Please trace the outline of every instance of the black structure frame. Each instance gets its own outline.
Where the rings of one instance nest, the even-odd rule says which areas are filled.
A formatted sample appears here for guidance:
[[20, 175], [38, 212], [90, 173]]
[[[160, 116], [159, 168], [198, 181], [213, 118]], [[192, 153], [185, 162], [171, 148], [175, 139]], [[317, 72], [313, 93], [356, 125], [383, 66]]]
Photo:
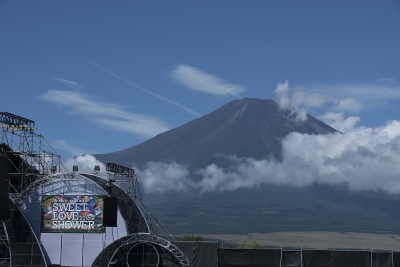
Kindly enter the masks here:
[[[114, 163], [107, 163], [108, 179], [102, 178], [97, 169], [94, 174], [87, 174], [75, 172], [69, 173], [62, 165], [59, 156], [41, 135], [35, 133], [35, 122], [31, 120], [6, 112], [0, 112], [0, 154], [7, 158], [8, 166], [8, 175], [0, 179], [5, 179], [8, 187], [8, 199], [10, 210], [10, 219], [0, 221], [0, 266], [51, 266], [51, 262], [40, 240], [30, 225], [21, 208], [26, 198], [42, 187], [52, 185], [55, 189], [64, 186], [66, 181], [76, 181], [77, 190], [79, 182], [84, 182], [101, 188], [110, 195], [118, 197], [118, 208], [125, 222], [128, 235], [115, 242], [107, 247], [118, 250], [121, 244], [127, 247], [125, 241], [129, 240], [130, 244], [141, 242], [149, 242], [163, 250], [164, 256], [178, 263], [178, 266], [189, 267], [190, 263], [182, 252], [168, 240], [155, 236], [147, 221], [151, 221], [158, 227], [158, 221], [151, 215], [145, 215], [139, 206], [146, 208], [141, 201], [139, 188], [134, 170]], [[97, 258], [103, 262], [117, 252], [104, 249]], [[117, 183], [129, 184], [128, 190], [124, 190]], [[104, 266], [111, 266], [113, 262], [109, 261]]]

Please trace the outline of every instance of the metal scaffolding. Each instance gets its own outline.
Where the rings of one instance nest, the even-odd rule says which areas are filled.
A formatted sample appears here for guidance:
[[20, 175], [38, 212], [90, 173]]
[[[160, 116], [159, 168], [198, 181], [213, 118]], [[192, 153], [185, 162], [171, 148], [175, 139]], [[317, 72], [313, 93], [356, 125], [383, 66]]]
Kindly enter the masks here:
[[0, 112], [0, 155], [6, 158], [6, 173], [5, 177], [1, 176], [7, 187], [6, 192], [9, 196], [7, 205], [9, 209], [10, 219], [1, 221], [0, 240], [1, 266], [49, 266], [50, 262], [42, 246], [38, 237], [32, 229], [20, 208], [18, 201], [14, 202], [13, 200], [19, 200], [24, 198], [24, 193], [39, 181], [59, 171], [63, 171], [59, 156], [41, 135], [35, 133], [36, 128], [34, 121], [6, 112]]
[[[138, 248], [155, 248], [162, 259], [175, 263], [175, 266], [190, 266], [190, 262], [182, 252], [168, 240], [157, 236], [157, 229], [160, 229], [166, 238], [173, 238], [162, 225], [147, 209], [142, 203], [136, 176], [133, 169], [128, 168], [112, 163], [107, 163], [106, 174], [100, 174], [100, 166], [95, 166], [93, 174], [77, 173], [77, 165], [74, 172], [70, 173], [62, 166], [59, 156], [41, 134], [35, 134], [36, 127], [34, 121], [6, 112], [0, 112], [0, 157], [5, 164], [0, 172], [0, 179], [6, 187], [0, 194], [3, 194], [3, 207], [7, 207], [7, 211], [0, 220], [0, 266], [51, 266], [51, 261], [40, 239], [40, 226], [32, 222], [32, 219], [28, 213], [30, 205], [40, 206], [40, 202], [36, 202], [27, 206], [33, 196], [54, 195], [75, 192], [94, 194], [109, 195], [118, 198], [118, 209], [125, 223], [127, 236], [119, 238], [100, 253], [92, 266], [96, 266], [100, 262], [110, 266], [116, 255], [120, 257], [128, 257], [132, 247], [137, 245], [135, 252], [130, 254], [136, 255]], [[41, 215], [37, 215], [34, 221], [38, 222]], [[37, 207], [39, 211], [42, 207]], [[144, 244], [152, 244], [148, 246]]]

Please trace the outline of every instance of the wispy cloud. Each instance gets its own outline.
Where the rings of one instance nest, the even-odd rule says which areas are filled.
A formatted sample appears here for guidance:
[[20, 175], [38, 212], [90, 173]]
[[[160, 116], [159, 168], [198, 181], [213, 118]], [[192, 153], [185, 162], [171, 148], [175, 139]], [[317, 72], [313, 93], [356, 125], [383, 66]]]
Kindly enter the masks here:
[[144, 92], [149, 94], [159, 99], [179, 108], [192, 115], [196, 117], [201, 117], [202, 115], [191, 109], [187, 107], [172, 100], [155, 93], [119, 75], [96, 63], [92, 61], [83, 58], [74, 54], [69, 51], [57, 46], [52, 43], [45, 40], [33, 34], [32, 34], [34, 37], [43, 42], [54, 47], [59, 50], [70, 55], [91, 65], [97, 68], [106, 72], [116, 78], [121, 80], [122, 81], [143, 91]]
[[79, 89], [83, 88], [82, 87], [82, 86], [75, 82], [69, 80], [63, 79], [57, 77], [53, 77], [53, 79], [61, 82], [67, 85], [72, 88]]
[[317, 92], [325, 99], [325, 103], [332, 103], [334, 108], [340, 109], [340, 106], [345, 107], [349, 107], [348, 105], [344, 105], [340, 102], [347, 99], [353, 99], [350, 101], [354, 101], [358, 103], [358, 109], [365, 108], [376, 105], [377, 102], [383, 102], [392, 100], [396, 99], [400, 99], [400, 86], [395, 85], [383, 84], [374, 84], [360, 83], [356, 84], [326, 84], [312, 85], [305, 89], [302, 90], [309, 93], [313, 93]]
[[236, 96], [245, 91], [245, 87], [241, 85], [231, 84], [220, 78], [193, 67], [187, 65], [181, 64], [171, 71], [170, 75], [172, 79], [184, 85], [193, 90], [214, 95], [224, 96], [227, 95], [234, 95]]
[[328, 112], [324, 114], [317, 117], [323, 121], [330, 126], [339, 131], [343, 133], [348, 131], [349, 130], [354, 129], [355, 126], [360, 122], [360, 118], [356, 116], [351, 116], [347, 118], [344, 117], [344, 113], [342, 112], [336, 113], [338, 112]]
[[175, 106], [196, 117], [201, 117], [202, 115], [192, 110], [187, 107], [180, 104], [172, 100], [155, 93], [119, 75], [105, 68], [94, 62], [89, 60], [83, 59], [84, 61], [93, 66], [106, 72], [116, 78], [138, 89], [142, 90], [142, 91], [151, 95], [163, 101]]
[[70, 108], [72, 114], [84, 115], [86, 118], [104, 126], [117, 130], [137, 134], [148, 137], [152, 137], [169, 129], [158, 119], [150, 116], [132, 113], [125, 111], [121, 106], [110, 103], [100, 102], [95, 100], [87, 95], [76, 92], [68, 91], [49, 90], [44, 94], [40, 96], [41, 99], [65, 107]]
[[82, 155], [85, 154], [84, 150], [83, 150], [79, 148], [74, 147], [68, 144], [67, 143], [65, 140], [57, 140], [52, 143], [52, 145], [53, 147], [67, 152], [73, 155], [74, 156]]
[[277, 101], [281, 108], [288, 109], [299, 112], [309, 108], [314, 109], [319, 109], [325, 112], [355, 112], [360, 110], [377, 106], [377, 103], [384, 103], [396, 99], [400, 99], [400, 86], [383, 84], [346, 84], [336, 85], [338, 84], [329, 85], [325, 84], [321, 85], [312, 85], [305, 88], [297, 86], [293, 88], [289, 87], [288, 80], [284, 83], [279, 83], [275, 91], [277, 97]]
[[393, 83], [396, 81], [392, 78], [384, 77], [386, 78], [381, 78], [373, 80], [378, 83]]

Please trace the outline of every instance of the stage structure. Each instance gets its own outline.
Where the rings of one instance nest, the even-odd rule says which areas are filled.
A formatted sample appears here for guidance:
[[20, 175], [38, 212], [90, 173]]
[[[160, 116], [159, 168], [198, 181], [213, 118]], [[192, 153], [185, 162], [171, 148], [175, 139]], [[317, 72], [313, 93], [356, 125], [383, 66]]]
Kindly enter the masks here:
[[60, 157], [43, 137], [35, 133], [36, 129], [34, 121], [7, 112], [0, 112], [0, 128], [1, 132], [0, 149], [0, 266], [108, 266], [155, 267], [168, 266], [187, 267], [192, 266], [184, 253], [173, 243], [173, 238], [157, 219], [143, 205], [136, 176], [133, 169], [107, 162], [106, 170], [101, 170], [99, 166], [95, 166], [93, 173], [80, 173], [76, 165], [71, 173], [61, 164]]

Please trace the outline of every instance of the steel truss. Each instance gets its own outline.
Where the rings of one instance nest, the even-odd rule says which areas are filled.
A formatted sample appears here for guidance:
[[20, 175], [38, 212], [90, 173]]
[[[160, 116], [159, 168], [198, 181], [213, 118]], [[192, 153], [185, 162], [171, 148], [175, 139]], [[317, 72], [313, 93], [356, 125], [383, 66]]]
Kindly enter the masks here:
[[[79, 192], [82, 188], [82, 184], [86, 188], [85, 191], [89, 190], [90, 192], [91, 187], [99, 187], [96, 183], [84, 176], [73, 173], [67, 173], [65, 174], [57, 174], [46, 176], [41, 177], [33, 182], [28, 186], [20, 193], [9, 194], [10, 198], [18, 205], [21, 205], [27, 197], [37, 190], [42, 191], [41, 194], [48, 194], [46, 195], [55, 194], [60, 194], [60, 191], [63, 191], [63, 188], [68, 187], [70, 191], [75, 191]], [[52, 188], [45, 191], [47, 192], [43, 192], [43, 188], [49, 186], [51, 184]], [[105, 195], [107, 192], [103, 190]]]
[[8, 257], [9, 266], [50, 266], [50, 261], [38, 238], [28, 222], [21, 208], [21, 203], [31, 190], [37, 186], [50, 179], [57, 179], [57, 177], [50, 176], [58, 171], [66, 172], [62, 166], [60, 161], [60, 157], [42, 136], [33, 132], [36, 130], [34, 121], [6, 112], [0, 112], [0, 154], [6, 157], [7, 176], [0, 178], [6, 180], [8, 187], [6, 191], [10, 194], [8, 204], [11, 216], [9, 220], [0, 221], [2, 228], [0, 232], [0, 251], [9, 250]]
[[[60, 156], [56, 153], [43, 136], [35, 133], [35, 122], [31, 120], [6, 112], [0, 112], [0, 155], [4, 155], [7, 159], [8, 176], [0, 178], [7, 180], [8, 204], [10, 210], [11, 218], [0, 222], [0, 266], [50, 266], [51, 262], [39, 239], [24, 214], [24, 200], [37, 190], [42, 195], [62, 191], [64, 187], [81, 192], [83, 184], [86, 192], [86, 186], [100, 187], [105, 194], [109, 194], [118, 198], [118, 208], [126, 224], [128, 236], [119, 239], [106, 248], [98, 257], [95, 262], [107, 260], [107, 266], [111, 264], [112, 256], [122, 249], [139, 242], [153, 244], [162, 250], [166, 259], [176, 262], [179, 266], [186, 267], [191, 266], [189, 261], [180, 249], [166, 239], [153, 235], [152, 227], [149, 227], [148, 220], [160, 227], [157, 220], [149, 213], [144, 215], [140, 207], [146, 208], [142, 203], [136, 176], [133, 170], [114, 164], [108, 165], [107, 168], [115, 173], [108, 173], [108, 179], [101, 178], [98, 174], [68, 173], [61, 163]], [[132, 195], [129, 188], [126, 192], [116, 182], [130, 182], [133, 190]]]
[[3, 221], [2, 224], [0, 227], [0, 266], [11, 266], [11, 257], [12, 253], [11, 252], [11, 248], [9, 243], [9, 239], [5, 223]]
[[191, 263], [183, 252], [175, 245], [169, 241], [160, 237], [155, 236], [151, 234], [132, 234], [134, 235], [127, 236], [121, 239], [114, 242], [104, 249], [102, 253], [97, 257], [93, 263], [92, 267], [99, 266], [112, 266], [116, 262], [125, 261], [126, 253], [132, 246], [138, 243], [149, 243], [155, 245], [162, 251], [169, 252], [163, 254], [170, 254], [163, 257], [167, 258], [168, 256], [172, 256], [172, 259], [168, 259], [175, 262], [179, 267], [191, 267]]
[[7, 156], [9, 168], [9, 193], [21, 193], [24, 188], [40, 177], [58, 172], [67, 172], [61, 165], [60, 157], [45, 139], [42, 135], [35, 133], [35, 122], [6, 112], [0, 112], [0, 153]]
[[141, 210], [135, 202], [129, 195], [127, 192], [126, 192], [115, 183], [111, 183], [107, 180], [95, 175], [89, 174], [80, 173], [81, 176], [83, 176], [97, 184], [112, 195], [118, 198], [118, 208], [125, 222], [126, 228], [128, 234], [139, 233], [149, 233], [150, 231], [149, 227], [145, 218]]

